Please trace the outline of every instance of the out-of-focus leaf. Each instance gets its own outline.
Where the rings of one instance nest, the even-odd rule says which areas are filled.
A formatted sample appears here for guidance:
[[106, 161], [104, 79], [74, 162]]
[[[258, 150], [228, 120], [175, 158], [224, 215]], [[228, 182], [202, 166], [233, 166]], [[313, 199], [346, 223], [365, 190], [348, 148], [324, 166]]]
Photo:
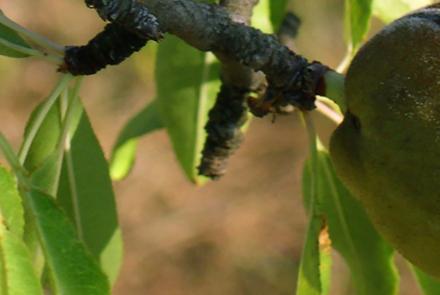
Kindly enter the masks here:
[[436, 279], [425, 273], [419, 269], [414, 266], [413, 267], [413, 271], [419, 284], [422, 294], [427, 295], [436, 295], [440, 294], [440, 280]]
[[[12, 44], [26, 48], [31, 48], [16, 32], [5, 26], [1, 24], [0, 25], [0, 40], [4, 40]], [[3, 46], [0, 42], [0, 55], [17, 58], [27, 57], [29, 55], [27, 55], [23, 53], [7, 47], [4, 44]]]
[[373, 5], [373, 14], [383, 21], [383, 22], [388, 23], [402, 16], [411, 11], [433, 3], [435, 1], [429, 0], [374, 0]]
[[355, 51], [360, 45], [363, 40], [369, 29], [369, 25], [372, 12], [372, 0], [345, 0], [345, 29], [347, 42], [351, 48]]
[[[258, 4], [254, 9], [252, 19], [252, 26], [261, 30], [266, 33], [273, 33], [275, 28], [273, 23], [271, 21], [271, 12], [281, 8], [281, 6], [272, 4], [275, 1], [267, 0], [260, 0]], [[286, 0], [277, 0], [277, 2], [282, 2]]]
[[167, 130], [172, 142], [175, 153], [187, 177], [197, 183], [203, 182], [203, 178], [198, 175], [197, 168], [200, 162], [201, 152], [206, 136], [204, 128], [207, 121], [208, 113], [212, 106], [219, 88], [219, 66], [211, 54], [198, 51], [177, 38], [170, 35], [160, 43], [157, 55], [156, 73], [157, 101], [163, 123]]
[[[43, 294], [41, 286], [33, 267], [31, 260], [31, 256], [23, 241], [14, 233], [8, 230], [7, 227], [14, 225], [4, 220], [0, 220], [0, 250], [1, 254], [0, 261], [0, 275], [1, 281], [0, 290], [0, 294], [5, 295], [38, 295]], [[16, 190], [14, 194], [19, 194]]]
[[[337, 177], [328, 154], [321, 145], [317, 158], [318, 171], [316, 190], [319, 200], [321, 211], [328, 224], [332, 246], [343, 256], [351, 271], [354, 286], [358, 295], [392, 295], [397, 293], [398, 278], [393, 263], [393, 249], [387, 245], [375, 230], [359, 202], [351, 195]], [[303, 177], [303, 186], [305, 198], [312, 193], [310, 189], [311, 169], [310, 171], [310, 160], [306, 165]]]
[[54, 198], [38, 190], [32, 189], [23, 192], [35, 222], [39, 238], [48, 268], [53, 289], [54, 294], [71, 295], [76, 295], [80, 294], [89, 295], [105, 295], [110, 294], [109, 284], [106, 276], [103, 274], [98, 265], [79, 240], [73, 226], [61, 209], [55, 203]]
[[21, 198], [17, 191], [16, 187], [16, 183], [14, 177], [4, 168], [0, 166], [0, 216], [2, 217], [2, 221], [8, 226], [8, 230], [18, 238], [22, 238], [23, 234], [24, 226], [24, 212]]
[[287, 7], [289, 0], [277, 0], [273, 1], [273, 0], [269, 2], [270, 6], [270, 20], [274, 29], [275, 32], [277, 32], [281, 24], [286, 13]]
[[99, 263], [112, 282], [116, 279], [120, 267], [122, 256], [122, 240], [118, 222], [114, 195], [107, 162], [93, 130], [87, 115], [79, 105], [78, 124], [72, 129], [70, 147], [65, 152], [60, 178], [57, 199], [75, 225], [78, 236]]
[[157, 107], [157, 103], [154, 101], [149, 104], [142, 110], [129, 120], [121, 132], [113, 149], [110, 164], [110, 174], [113, 180], [120, 180], [126, 177], [132, 168], [134, 163], [136, 150], [138, 141], [138, 138], [149, 133], [157, 130], [163, 128], [162, 122], [160, 116], [159, 111]]

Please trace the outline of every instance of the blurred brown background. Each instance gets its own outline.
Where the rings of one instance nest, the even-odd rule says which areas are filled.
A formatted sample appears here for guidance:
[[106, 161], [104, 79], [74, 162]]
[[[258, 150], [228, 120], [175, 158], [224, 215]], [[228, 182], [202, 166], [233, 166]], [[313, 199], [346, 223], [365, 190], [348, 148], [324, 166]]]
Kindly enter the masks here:
[[[120, 295], [195, 295], [199, 294], [262, 295], [293, 295], [305, 229], [306, 219], [301, 200], [301, 168], [307, 155], [307, 144], [304, 131], [297, 115], [285, 117], [278, 117], [273, 125], [269, 118], [253, 121], [243, 146], [231, 159], [228, 174], [220, 180], [201, 187], [195, 187], [186, 180], [177, 164], [165, 131], [155, 132], [141, 140], [136, 165], [131, 175], [125, 180], [114, 184], [125, 245], [125, 260], [113, 294]], [[118, 133], [126, 121], [154, 96], [152, 45], [148, 45], [142, 52], [120, 66], [109, 68], [85, 80], [82, 98], [107, 157]], [[20, 143], [24, 125], [31, 110], [47, 95], [57, 78], [54, 66], [34, 59], [16, 60], [0, 57], [0, 128], [17, 147]], [[60, 44], [76, 45], [85, 43], [104, 26], [94, 12], [86, 8], [81, 0], [37, 0], [0, 0], [0, 8], [10, 17], [31, 30], [41, 33]], [[325, 0], [303, 1], [291, 1], [291, 9], [301, 17], [303, 24], [296, 44], [299, 52], [310, 59], [319, 60], [334, 68], [344, 55], [343, 28], [343, 0]], [[349, 282], [347, 269], [335, 253], [332, 295], [354, 294]], [[316, 115], [318, 127], [325, 141], [335, 125], [326, 119]], [[404, 278], [401, 294], [417, 294], [413, 280]]]

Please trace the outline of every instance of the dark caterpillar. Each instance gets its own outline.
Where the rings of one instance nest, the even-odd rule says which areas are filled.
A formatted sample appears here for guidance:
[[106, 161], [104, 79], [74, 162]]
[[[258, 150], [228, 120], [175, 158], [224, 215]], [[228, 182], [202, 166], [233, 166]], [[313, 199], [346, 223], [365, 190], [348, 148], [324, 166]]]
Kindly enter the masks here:
[[87, 45], [66, 47], [64, 63], [59, 70], [63, 72], [68, 72], [74, 75], [90, 75], [94, 74], [108, 65], [115, 65], [120, 63], [132, 54], [140, 50], [150, 40], [158, 40], [162, 37], [162, 33], [159, 28], [159, 24], [155, 16], [149, 13], [147, 9], [135, 0], [123, 1], [109, 0], [111, 1], [95, 0], [86, 0], [86, 5], [97, 10], [102, 19], [113, 22], [105, 27], [103, 31], [93, 38]]
[[247, 120], [247, 112], [246, 99], [250, 89], [243, 89], [223, 83], [217, 97], [216, 103], [209, 113], [209, 119], [205, 129], [208, 134], [202, 154], [202, 158], [201, 163], [198, 168], [199, 174], [209, 177], [213, 179], [217, 179], [226, 173], [227, 160], [235, 151], [239, 146], [243, 139], [243, 135], [241, 128]]
[[115, 65], [120, 63], [133, 53], [138, 51], [145, 46], [149, 39], [127, 30], [123, 27], [116, 23], [111, 23], [106, 26], [104, 30], [92, 39], [87, 45], [81, 46], [66, 47], [63, 66], [61, 66], [60, 71], [71, 73], [73, 75], [90, 75], [94, 74], [108, 65]]

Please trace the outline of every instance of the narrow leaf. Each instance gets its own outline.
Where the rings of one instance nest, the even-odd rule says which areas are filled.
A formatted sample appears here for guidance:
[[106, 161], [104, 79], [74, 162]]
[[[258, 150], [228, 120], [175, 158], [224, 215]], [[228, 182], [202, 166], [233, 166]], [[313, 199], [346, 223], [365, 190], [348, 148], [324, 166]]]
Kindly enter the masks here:
[[0, 213], [2, 220], [7, 226], [9, 231], [13, 234], [18, 238], [22, 238], [24, 229], [24, 211], [21, 198], [16, 188], [16, 183], [14, 177], [4, 168], [0, 166]]
[[77, 128], [72, 130], [70, 146], [65, 152], [60, 179], [57, 200], [76, 226], [76, 230], [80, 240], [84, 242], [88, 249], [99, 263], [112, 282], [116, 279], [122, 259], [122, 240], [117, 217], [115, 199], [107, 163], [99, 143], [94, 133], [87, 114], [81, 108], [79, 114]]
[[414, 266], [413, 267], [413, 271], [419, 284], [422, 294], [427, 295], [436, 295], [440, 294], [440, 280], [437, 279], [425, 273], [419, 269]]
[[[387, 245], [375, 230], [359, 202], [352, 196], [339, 180], [336, 175], [327, 152], [321, 147], [318, 154], [318, 180], [317, 191], [322, 212], [328, 222], [330, 237], [333, 247], [343, 256], [351, 271], [352, 278], [358, 295], [368, 295], [372, 294], [383, 295], [389, 295], [396, 294], [398, 282], [397, 275], [393, 263], [393, 249]], [[306, 166], [303, 179], [305, 195], [312, 193], [307, 188], [311, 177], [308, 166], [310, 166], [310, 160]]]
[[163, 127], [156, 101], [154, 101], [149, 104], [142, 110], [129, 120], [121, 132], [113, 149], [110, 163], [110, 173], [113, 180], [120, 180], [126, 177], [132, 168], [135, 160], [135, 156], [138, 140], [138, 138], [149, 133], [157, 130]]
[[383, 21], [383, 22], [388, 23], [402, 16], [411, 11], [425, 6], [433, 3], [435, 1], [429, 0], [374, 0], [373, 5], [373, 14]]
[[369, 29], [369, 25], [372, 12], [372, 0], [345, 0], [345, 27], [347, 43], [355, 52], [360, 45], [367, 33]]
[[[16, 32], [9, 28], [1, 24], [0, 25], [0, 40], [3, 40], [14, 45], [26, 48], [31, 48]], [[28, 55], [25, 54], [16, 50], [10, 48], [1, 42], [0, 43], [0, 55], [17, 58], [27, 57]]]
[[176, 156], [188, 178], [193, 181], [199, 183], [203, 181], [198, 175], [197, 170], [200, 160], [201, 152], [206, 136], [204, 128], [208, 113], [214, 102], [219, 86], [219, 67], [211, 53], [203, 53], [191, 47], [175, 37], [169, 36], [160, 43], [157, 55], [156, 73], [157, 101], [161, 117], [171, 139]]
[[[38, 295], [43, 294], [41, 286], [33, 267], [31, 260], [31, 256], [23, 241], [14, 233], [6, 228], [12, 224], [2, 223], [6, 221], [1, 219], [0, 226], [0, 275], [1, 279], [0, 294], [5, 295]], [[15, 189], [15, 193], [18, 194], [18, 193]]]
[[51, 283], [55, 294], [70, 295], [76, 295], [80, 294], [89, 295], [101, 295], [110, 294], [109, 285], [106, 277], [101, 271], [99, 267], [77, 238], [74, 228], [64, 213], [55, 203], [53, 197], [34, 189], [23, 193], [31, 210], [36, 225], [39, 238], [50, 274]]
[[313, 214], [310, 219], [305, 242], [302, 253], [297, 285], [296, 295], [321, 295], [328, 294], [331, 268], [331, 251], [330, 244], [326, 238], [327, 234], [326, 228], [323, 219]]

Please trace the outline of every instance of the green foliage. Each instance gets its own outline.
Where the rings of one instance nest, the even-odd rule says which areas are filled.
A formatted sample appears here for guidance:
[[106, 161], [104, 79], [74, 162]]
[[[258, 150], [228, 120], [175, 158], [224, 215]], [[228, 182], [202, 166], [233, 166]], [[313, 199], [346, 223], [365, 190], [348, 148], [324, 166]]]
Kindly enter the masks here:
[[78, 236], [108, 276], [111, 282], [115, 281], [122, 260], [122, 240], [119, 228], [114, 195], [106, 161], [104, 155], [85, 112], [80, 105], [77, 109], [78, 119], [77, 124], [71, 134], [70, 146], [65, 150], [57, 197], [59, 203], [76, 226]]
[[[319, 199], [321, 214], [326, 221], [328, 225], [332, 247], [340, 253], [349, 267], [357, 295], [367, 295], [371, 294], [386, 295], [397, 294], [398, 281], [396, 271], [392, 260], [393, 256], [393, 249], [386, 244], [376, 231], [360, 204], [349, 192], [341, 182], [336, 175], [327, 151], [321, 145], [318, 151], [316, 164], [316, 176], [312, 174], [311, 161], [308, 161], [304, 171], [303, 180], [303, 187], [305, 198], [310, 199], [313, 191], [315, 191]], [[311, 188], [312, 176], [317, 180], [315, 186]]]
[[205, 132], [204, 127], [207, 121], [208, 112], [212, 106], [219, 87], [219, 66], [212, 54], [208, 53], [203, 53], [191, 47], [175, 37], [170, 36], [160, 43], [157, 55], [156, 77], [167, 77], [156, 79], [157, 95], [157, 102], [162, 121], [170, 136], [176, 156], [180, 163], [187, 177], [198, 184], [204, 180], [198, 175], [197, 167], [200, 161], [200, 157], [205, 138]]
[[113, 180], [120, 180], [126, 177], [131, 170], [134, 164], [137, 145], [139, 138], [152, 132], [161, 129], [163, 127], [156, 101], [151, 102], [142, 110], [129, 120], [120, 133], [113, 149], [110, 163], [110, 173]]
[[366, 35], [368, 31], [372, 10], [372, 0], [345, 0], [345, 29], [346, 39], [348, 44], [350, 48], [355, 51], [360, 45]]
[[[8, 229], [7, 226], [13, 225], [13, 223], [8, 223], [3, 220], [0, 224], [0, 250], [1, 254], [0, 263], [0, 294], [5, 295], [29, 295], [27, 294], [38, 295], [43, 294], [41, 286], [32, 264], [31, 256], [26, 246], [20, 236]], [[3, 177], [6, 175], [0, 175], [0, 182]], [[12, 190], [13, 186], [6, 189]], [[3, 189], [3, 184], [0, 188]], [[10, 175], [5, 177], [11, 177]]]
[[[120, 134], [112, 153], [110, 170], [86, 112], [78, 98], [79, 84], [70, 89], [71, 76], [65, 75], [45, 101], [34, 110], [24, 132], [24, 138], [18, 159], [6, 142], [0, 139], [0, 145], [16, 177], [0, 166], [0, 295], [43, 294], [43, 288], [50, 288], [54, 295], [107, 295], [117, 276], [122, 258], [122, 244], [110, 174], [114, 180], [120, 180], [128, 175], [133, 166], [139, 138], [163, 128], [168, 132], [177, 158], [185, 174], [193, 182], [201, 184], [206, 180], [198, 175], [197, 168], [206, 135], [204, 127], [219, 87], [220, 65], [212, 54], [199, 52], [175, 37], [167, 36], [159, 45], [156, 64], [156, 80], [157, 98], [130, 119]], [[339, 252], [350, 269], [351, 277], [357, 295], [397, 295], [398, 278], [393, 261], [394, 250], [384, 242], [372, 225], [360, 204], [353, 197], [337, 177], [326, 149], [315, 142], [316, 134], [309, 129], [311, 137], [311, 155], [304, 168], [303, 179], [303, 191], [309, 222], [300, 264], [296, 295], [322, 295], [330, 293], [331, 249]], [[411, 10], [431, 2], [430, 0], [345, 0], [345, 30], [349, 53], [356, 51], [367, 34], [372, 13], [386, 23]], [[57, 47], [33, 34], [22, 34], [24, 29], [12, 25], [0, 12], [0, 55], [15, 57], [37, 56], [45, 58], [49, 55], [29, 46], [35, 43], [56, 51]], [[277, 31], [288, 5], [288, 0], [261, 0], [255, 9], [252, 24], [265, 32]], [[335, 74], [326, 76], [329, 96], [340, 95], [335, 100], [343, 111], [346, 107], [342, 95], [344, 84], [343, 76]], [[440, 294], [440, 282], [415, 268], [415, 274], [424, 295]], [[47, 277], [41, 274], [42, 266], [34, 261], [43, 260]], [[34, 40], [28, 44], [21, 36]], [[40, 248], [45, 257], [38, 257]]]
[[420, 8], [429, 4], [435, 2], [431, 0], [373, 0], [373, 11], [374, 15], [381, 19], [383, 22], [388, 23], [396, 19], [413, 10]]
[[96, 295], [106, 294], [110, 294], [108, 280], [94, 260], [77, 237], [75, 229], [64, 213], [56, 204], [52, 197], [36, 189], [33, 189], [24, 191], [23, 195], [36, 225], [38, 235], [50, 275], [50, 281], [55, 294], [71, 295], [84, 294]]
[[13, 30], [1, 24], [0, 25], [0, 55], [2, 55], [16, 58], [20, 58], [30, 56], [26, 54], [19, 50], [21, 48], [25, 48], [30, 49], [30, 46]]
[[2, 222], [8, 226], [7, 231], [10, 232], [19, 238], [22, 238], [24, 229], [24, 212], [21, 199], [16, 189], [16, 182], [12, 175], [4, 168], [0, 166], [0, 210]]
[[428, 275], [419, 269], [413, 266], [413, 271], [419, 284], [420, 288], [424, 295], [435, 295], [440, 294], [440, 281]]

